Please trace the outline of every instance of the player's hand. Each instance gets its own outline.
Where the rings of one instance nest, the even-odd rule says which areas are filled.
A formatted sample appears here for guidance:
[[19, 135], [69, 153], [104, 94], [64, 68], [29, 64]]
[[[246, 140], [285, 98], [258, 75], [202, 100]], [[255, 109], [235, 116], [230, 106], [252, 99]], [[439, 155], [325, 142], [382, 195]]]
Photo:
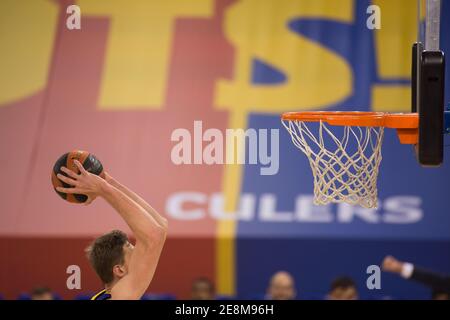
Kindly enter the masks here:
[[401, 273], [403, 265], [403, 263], [392, 256], [386, 256], [383, 261], [382, 266], [382, 268], [384, 271], [396, 273]]
[[101, 195], [102, 190], [105, 183], [106, 183], [104, 179], [97, 175], [87, 172], [83, 167], [79, 161], [75, 160], [74, 162], [78, 169], [80, 173], [79, 174], [65, 167], [61, 167], [61, 171], [67, 174], [67, 176], [60, 174], [57, 175], [58, 179], [73, 187], [68, 188], [60, 187], [56, 187], [57, 191], [64, 193], [79, 194], [85, 194], [88, 198], [84, 204], [89, 205], [97, 196]]

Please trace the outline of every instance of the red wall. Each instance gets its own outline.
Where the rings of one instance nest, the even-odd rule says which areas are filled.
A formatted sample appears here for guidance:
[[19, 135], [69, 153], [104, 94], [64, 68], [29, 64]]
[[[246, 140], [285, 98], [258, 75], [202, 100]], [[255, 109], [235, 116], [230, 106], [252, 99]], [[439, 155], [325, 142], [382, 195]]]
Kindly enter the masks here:
[[[72, 2], [65, 0], [49, 1], [57, 11], [45, 86], [34, 92], [0, 105], [0, 144], [4, 157], [0, 157], [0, 175], [5, 183], [0, 185], [1, 202], [0, 211], [0, 253], [3, 271], [0, 275], [0, 294], [13, 299], [22, 291], [28, 291], [35, 285], [48, 285], [64, 297], [70, 298], [80, 293], [66, 290], [67, 266], [77, 263], [82, 269], [82, 291], [97, 291], [100, 285], [84, 258], [84, 249], [94, 235], [116, 228], [127, 230], [125, 223], [104, 201], [96, 200], [90, 207], [71, 205], [59, 198], [52, 188], [50, 174], [54, 163], [60, 155], [74, 149], [88, 150], [98, 156], [107, 171], [139, 194], [169, 219], [170, 226], [168, 240], [150, 290], [154, 292], [168, 292], [186, 298], [192, 278], [199, 276], [209, 276], [214, 280], [216, 221], [208, 216], [194, 221], [177, 220], [167, 216], [164, 210], [168, 198], [175, 192], [192, 191], [208, 194], [221, 191], [223, 166], [177, 166], [170, 160], [170, 151], [174, 144], [170, 140], [171, 133], [178, 128], [192, 128], [194, 120], [203, 119], [206, 126], [223, 130], [227, 127], [228, 113], [213, 106], [215, 86], [219, 78], [229, 78], [232, 74], [233, 48], [225, 39], [222, 26], [225, 9], [233, 0], [212, 1], [213, 6], [208, 16], [180, 16], [173, 20], [170, 49], [168, 53], [166, 93], [162, 105], [136, 109], [132, 104], [121, 106], [119, 110], [99, 107], [99, 98], [112, 21], [109, 15], [83, 15], [82, 30], [71, 31], [66, 28], [66, 7]], [[29, 22], [15, 25], [22, 32], [38, 27]], [[12, 6], [10, 15], [20, 15], [23, 10]], [[160, 35], [156, 31], [148, 33], [148, 42]], [[39, 10], [48, 10], [48, 3], [42, 2]]]
[[[98, 291], [101, 287], [101, 283], [90, 266], [84, 254], [84, 250], [93, 238], [9, 238], [1, 237], [0, 242], [0, 252], [2, 252], [2, 271], [0, 275], [1, 293], [7, 299], [15, 299], [21, 292], [29, 292], [33, 286], [44, 285], [48, 286], [65, 299], [72, 299], [78, 294]], [[190, 238], [188, 239], [168, 239], [155, 275], [148, 292], [155, 293], [173, 293], [179, 298], [189, 298], [190, 285], [193, 279], [198, 276], [205, 276], [214, 279], [214, 268], [213, 259], [204, 259], [213, 255], [214, 245], [213, 239]], [[68, 290], [66, 286], [67, 275], [66, 268], [70, 265], [78, 265], [81, 269], [81, 290]]]

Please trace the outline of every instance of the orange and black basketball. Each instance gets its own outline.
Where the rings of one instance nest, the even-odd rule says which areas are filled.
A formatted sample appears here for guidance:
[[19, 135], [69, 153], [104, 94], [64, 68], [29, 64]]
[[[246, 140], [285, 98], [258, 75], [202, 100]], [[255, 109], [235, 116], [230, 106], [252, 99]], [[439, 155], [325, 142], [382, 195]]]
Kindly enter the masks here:
[[62, 198], [70, 202], [75, 203], [83, 203], [87, 200], [87, 196], [82, 194], [71, 194], [63, 193], [56, 191], [56, 187], [63, 187], [68, 188], [73, 187], [56, 178], [58, 173], [67, 176], [68, 175], [59, 169], [63, 166], [77, 173], [79, 173], [78, 169], [73, 160], [78, 160], [88, 172], [98, 175], [104, 178], [103, 166], [99, 160], [92, 154], [88, 152], [79, 150], [74, 150], [63, 155], [57, 160], [53, 168], [52, 175], [52, 183], [55, 190]]

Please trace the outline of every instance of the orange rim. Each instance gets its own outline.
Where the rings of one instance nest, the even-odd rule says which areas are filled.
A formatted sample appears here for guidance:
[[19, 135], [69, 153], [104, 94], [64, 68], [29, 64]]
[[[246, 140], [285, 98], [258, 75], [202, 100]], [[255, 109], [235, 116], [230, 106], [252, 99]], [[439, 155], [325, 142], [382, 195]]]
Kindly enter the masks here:
[[303, 112], [292, 112], [282, 113], [281, 119], [287, 121], [314, 122], [322, 121], [334, 126], [351, 126], [374, 127], [384, 127], [397, 129], [397, 133], [402, 144], [417, 144], [418, 138], [418, 130], [419, 118], [418, 113], [396, 113], [374, 112], [344, 111], [307, 111]]

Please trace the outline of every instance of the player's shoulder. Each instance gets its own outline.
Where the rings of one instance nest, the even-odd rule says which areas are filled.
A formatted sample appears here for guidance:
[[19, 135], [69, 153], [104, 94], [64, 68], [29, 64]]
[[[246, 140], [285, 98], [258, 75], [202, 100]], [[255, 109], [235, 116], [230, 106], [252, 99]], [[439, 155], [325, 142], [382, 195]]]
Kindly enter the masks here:
[[103, 289], [92, 297], [91, 300], [107, 300], [111, 299], [111, 294], [105, 289]]

